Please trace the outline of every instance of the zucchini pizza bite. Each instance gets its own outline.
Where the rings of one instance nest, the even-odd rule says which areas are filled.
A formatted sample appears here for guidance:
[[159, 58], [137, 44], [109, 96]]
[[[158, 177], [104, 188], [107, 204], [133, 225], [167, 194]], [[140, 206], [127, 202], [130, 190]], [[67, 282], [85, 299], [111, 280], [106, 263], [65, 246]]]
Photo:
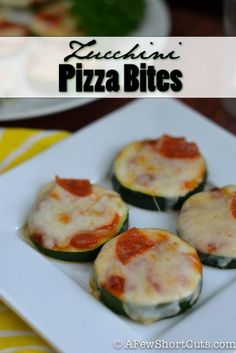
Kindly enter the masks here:
[[75, 179], [63, 179], [56, 177], [55, 181], [48, 184], [40, 191], [37, 199], [35, 208], [29, 216], [26, 227], [26, 234], [41, 252], [47, 255], [58, 259], [70, 261], [89, 261], [93, 260], [104, 243], [117, 234], [123, 231], [127, 228], [128, 218], [128, 208], [117, 193], [105, 189], [98, 185], [92, 184], [87, 180]]
[[201, 260], [204, 264], [224, 269], [229, 268], [236, 268], [236, 186], [226, 186], [222, 188], [216, 188], [203, 192], [197, 194], [189, 198], [184, 204], [181, 210], [178, 221], [178, 232], [180, 237], [197, 249]]
[[131, 143], [125, 146], [115, 158], [113, 174], [112, 178], [114, 189], [119, 192], [125, 201], [135, 206], [156, 211], [157, 205], [160, 210], [175, 209], [179, 209], [185, 200], [194, 193], [203, 190], [206, 180], [206, 165], [204, 159], [195, 143], [189, 142], [183, 137], [180, 138], [165, 135], [155, 140], [144, 140]]
[[115, 312], [127, 316], [133, 320], [144, 323], [149, 323], [169, 317], [175, 316], [188, 310], [197, 300], [201, 291], [202, 275], [202, 267], [196, 251], [192, 247], [175, 235], [165, 230], [159, 229], [145, 229], [133, 228], [117, 236], [105, 244], [95, 260], [91, 282], [91, 286], [93, 295], [102, 301], [108, 307]]
[[34, 14], [32, 22], [31, 30], [35, 35], [44, 36], [67, 36], [82, 35], [83, 33], [82, 29], [78, 26], [78, 18], [74, 17], [70, 7], [70, 3], [67, 1], [58, 1], [60, 2], [50, 4], [42, 7]]

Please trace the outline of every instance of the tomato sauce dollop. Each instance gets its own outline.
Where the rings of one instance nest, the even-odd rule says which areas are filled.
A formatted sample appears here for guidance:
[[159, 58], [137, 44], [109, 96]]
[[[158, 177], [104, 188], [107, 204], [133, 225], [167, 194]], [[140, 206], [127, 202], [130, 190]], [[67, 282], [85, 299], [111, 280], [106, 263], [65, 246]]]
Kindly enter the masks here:
[[141, 231], [136, 228], [132, 228], [126, 232], [121, 235], [117, 242], [116, 247], [116, 253], [118, 258], [123, 264], [127, 264], [132, 258], [143, 253], [154, 246], [156, 244], [155, 243], [146, 237]]
[[65, 190], [76, 196], [84, 197], [85, 196], [89, 196], [92, 192], [92, 185], [89, 180], [85, 179], [63, 179], [56, 176], [56, 183], [60, 186]]

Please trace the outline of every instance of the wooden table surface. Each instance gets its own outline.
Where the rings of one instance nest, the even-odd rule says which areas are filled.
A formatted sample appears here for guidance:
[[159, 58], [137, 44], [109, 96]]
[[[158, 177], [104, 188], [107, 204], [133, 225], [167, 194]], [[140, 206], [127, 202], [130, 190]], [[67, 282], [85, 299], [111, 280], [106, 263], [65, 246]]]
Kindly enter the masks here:
[[[168, 0], [167, 2], [170, 8], [172, 19], [172, 30], [171, 35], [176, 36], [219, 36], [223, 35], [222, 5], [221, 1], [206, 0], [202, 1], [192, 0], [194, 1], [184, 0], [179, 1], [173, 0]], [[25, 127], [47, 129], [62, 129], [70, 131], [75, 131], [84, 126], [98, 119], [108, 113], [130, 102], [132, 99], [101, 99], [84, 106], [61, 113], [34, 119], [0, 123], [0, 126], [17, 127]], [[205, 115], [209, 118], [233, 133], [236, 134], [236, 118], [227, 113], [220, 99], [182, 99], [183, 102]], [[236, 106], [236, 98], [235, 103]]]

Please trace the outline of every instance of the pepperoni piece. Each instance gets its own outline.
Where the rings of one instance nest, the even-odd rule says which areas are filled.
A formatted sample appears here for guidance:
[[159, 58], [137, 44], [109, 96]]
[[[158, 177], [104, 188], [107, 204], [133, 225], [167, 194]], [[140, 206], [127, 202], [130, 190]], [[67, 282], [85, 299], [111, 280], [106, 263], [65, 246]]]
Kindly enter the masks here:
[[79, 196], [81, 197], [88, 196], [92, 193], [92, 186], [89, 180], [85, 179], [62, 179], [57, 176], [56, 177], [56, 183], [65, 190], [69, 192], [74, 195]]
[[120, 216], [117, 214], [116, 213], [111, 223], [107, 225], [105, 225], [97, 229], [99, 230], [114, 231], [117, 227], [120, 221]]
[[111, 236], [116, 229], [118, 225], [120, 220], [120, 215], [116, 214], [113, 219], [111, 223], [107, 225], [105, 225], [93, 231], [84, 232], [79, 233], [74, 236], [73, 237], [71, 241], [71, 246], [72, 246], [79, 249], [90, 249], [96, 246], [101, 240]]
[[159, 141], [160, 147], [159, 145], [160, 153], [162, 153], [165, 157], [172, 158], [194, 158], [199, 156], [199, 151], [197, 145], [194, 143], [187, 142], [185, 138], [176, 138], [166, 135], [164, 135]]
[[36, 234], [32, 234], [31, 237], [34, 242], [38, 245], [43, 247], [44, 246], [43, 242], [43, 238], [42, 234], [38, 234], [40, 233]]
[[136, 228], [132, 228], [126, 232], [121, 235], [117, 242], [116, 247], [116, 251], [118, 259], [124, 264], [126, 264], [134, 257], [145, 252], [146, 251], [151, 248], [155, 245], [155, 243], [147, 238], [141, 231]]
[[85, 233], [80, 233], [74, 236], [72, 239], [70, 244], [75, 248], [79, 249], [84, 250], [90, 249], [94, 247], [98, 244], [100, 238], [99, 237], [95, 232], [83, 232]]
[[123, 295], [124, 291], [125, 284], [125, 280], [123, 277], [116, 275], [111, 275], [103, 286], [104, 288], [112, 294], [116, 296], [119, 296]]
[[231, 211], [234, 218], [236, 218], [236, 193], [235, 191], [233, 198], [231, 202]]
[[159, 140], [153, 140], [145, 141], [145, 143], [149, 145], [152, 148], [163, 155], [164, 157], [171, 158], [179, 159], [184, 158], [195, 158], [199, 156], [200, 155], [199, 150], [196, 144], [194, 143], [187, 142], [185, 138], [181, 137], [180, 138], [172, 137], [167, 135], [163, 135]]

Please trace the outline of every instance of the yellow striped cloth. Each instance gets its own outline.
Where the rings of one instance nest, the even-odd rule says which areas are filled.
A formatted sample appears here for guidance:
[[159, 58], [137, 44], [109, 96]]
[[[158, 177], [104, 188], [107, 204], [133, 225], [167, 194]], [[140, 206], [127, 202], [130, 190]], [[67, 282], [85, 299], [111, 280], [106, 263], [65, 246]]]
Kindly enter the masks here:
[[[0, 173], [3, 173], [41, 152], [69, 135], [69, 132], [59, 131], [46, 131], [18, 128], [20, 129], [0, 129]], [[37, 334], [32, 331], [30, 327], [23, 322], [16, 314], [1, 301], [0, 302], [0, 353], [53, 353], [53, 351]]]

